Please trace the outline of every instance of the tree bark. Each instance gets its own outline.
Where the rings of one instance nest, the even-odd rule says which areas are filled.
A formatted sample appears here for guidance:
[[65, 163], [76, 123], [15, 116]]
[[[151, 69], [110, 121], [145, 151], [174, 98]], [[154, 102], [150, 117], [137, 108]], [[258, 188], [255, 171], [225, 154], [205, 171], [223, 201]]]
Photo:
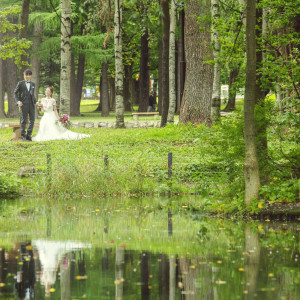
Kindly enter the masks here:
[[[210, 10], [210, 0], [202, 0], [201, 5], [198, 0], [189, 0], [186, 5], [185, 20], [185, 29], [186, 71], [185, 85], [180, 114], [180, 122], [185, 123], [191, 122], [197, 124], [204, 123], [210, 126], [211, 122], [211, 105], [213, 82], [213, 67], [208, 64], [204, 64], [204, 60], [208, 57], [212, 57], [212, 53], [210, 47], [211, 34], [207, 24], [198, 24], [198, 17], [204, 14], [202, 13], [208, 14]], [[200, 26], [206, 29], [200, 32]]]
[[[7, 116], [11, 118], [18, 118], [19, 116], [19, 109], [16, 104], [14, 97], [14, 91], [16, 87], [18, 80], [18, 70], [14, 60], [14, 58], [8, 58], [6, 61], [6, 67], [5, 74], [7, 74], [6, 81], [7, 100], [8, 102], [8, 111]], [[10, 19], [10, 23], [16, 24], [18, 20], [14, 17]], [[11, 38], [16, 37], [16, 34], [11, 31], [7, 33]]]
[[146, 112], [148, 107], [149, 89], [149, 84], [150, 80], [148, 63], [149, 61], [149, 45], [148, 41], [149, 37], [147, 23], [148, 16], [147, 15], [147, 8], [144, 2], [145, 1], [141, 1], [142, 11], [142, 18], [141, 23], [142, 23], [141, 48], [140, 68], [139, 85], [140, 85], [139, 90], [139, 111], [142, 112]]
[[104, 117], [109, 116], [109, 111], [110, 109], [109, 104], [108, 85], [108, 63], [104, 62], [102, 64], [102, 80], [101, 84], [102, 104], [102, 114], [100, 114]]
[[258, 194], [260, 186], [260, 178], [257, 153], [255, 124], [254, 115], [254, 111], [256, 99], [256, 33], [255, 29], [256, 25], [256, 0], [248, 0], [247, 4], [246, 33], [247, 56], [246, 77], [245, 91], [244, 106], [244, 128], [245, 150], [244, 172], [245, 182], [245, 192], [244, 201], [246, 205], [250, 205], [253, 199], [258, 197]]
[[125, 111], [131, 111], [132, 109], [131, 95], [132, 79], [132, 65], [125, 65], [124, 68], [124, 101]]
[[158, 67], [158, 110], [160, 113], [161, 115], [162, 109], [162, 96], [163, 84], [162, 80], [163, 76], [162, 67], [162, 51], [163, 53], [162, 41], [160, 41], [159, 44], [159, 50], [158, 48], [159, 53], [158, 62], [159, 62]]
[[221, 66], [219, 62], [219, 59], [221, 48], [219, 40], [219, 33], [217, 29], [217, 24], [220, 18], [220, 14], [219, 1], [217, 0], [211, 0], [212, 22], [212, 41], [213, 45], [214, 63], [214, 75], [213, 86], [212, 99], [211, 114], [211, 118], [212, 122], [216, 122], [220, 119], [221, 97]]
[[115, 110], [116, 103], [115, 94], [116, 96], [115, 87], [115, 78], [112, 78], [112, 76], [109, 80], [109, 88], [110, 86], [109, 91], [110, 107], [113, 110]]
[[115, 52], [115, 90], [116, 110], [115, 108], [116, 114], [116, 128], [125, 128], [124, 117], [124, 109], [123, 86], [123, 69], [122, 46], [122, 32], [121, 28], [122, 20], [122, 6], [123, 0], [115, 0], [115, 7], [114, 26], [114, 30]]
[[40, 82], [40, 67], [41, 65], [40, 60], [38, 54], [39, 49], [38, 49], [42, 41], [42, 33], [43, 29], [42, 25], [38, 24], [34, 24], [33, 34], [32, 51], [31, 60], [32, 80], [35, 84], [35, 98], [38, 99], [39, 90]]
[[71, 0], [61, 0], [61, 10], [62, 14], [61, 19], [62, 24], [61, 25], [61, 67], [60, 90], [60, 113], [65, 114], [70, 114], [70, 99], [71, 77], [71, 45], [70, 41], [71, 35]]
[[236, 84], [239, 72], [239, 67], [237, 67], [232, 70], [230, 70], [229, 79], [229, 86], [228, 101], [226, 106], [224, 110], [226, 112], [230, 112], [235, 110], [236, 97], [237, 87], [236, 89]]
[[[256, 139], [257, 147], [258, 161], [260, 173], [260, 180], [261, 184], [266, 184], [268, 180], [268, 175], [267, 170], [268, 160], [266, 159], [268, 156], [267, 130], [266, 116], [265, 109], [265, 97], [267, 93], [263, 90], [262, 85], [262, 74], [258, 73], [256, 80], [256, 104], [255, 117]], [[262, 20], [263, 15], [262, 8], [256, 7], [256, 37], [261, 39], [263, 27]], [[259, 69], [263, 66], [263, 52], [260, 45], [256, 51], [256, 68]]]
[[167, 121], [168, 123], [172, 123], [174, 122], [174, 118], [176, 106], [176, 66], [175, 45], [176, 38], [175, 40], [176, 24], [176, 12], [177, 14], [176, 6], [174, 1], [172, 1], [171, 4], [171, 9], [170, 28], [169, 49], [169, 101], [169, 105]]
[[161, 3], [160, 3], [163, 14], [163, 26], [162, 49], [162, 67], [161, 71], [162, 79], [161, 102], [161, 127], [165, 126], [167, 122], [168, 111], [169, 107], [169, 49], [170, 27], [170, 23], [169, 4], [169, 0], [161, 0]]

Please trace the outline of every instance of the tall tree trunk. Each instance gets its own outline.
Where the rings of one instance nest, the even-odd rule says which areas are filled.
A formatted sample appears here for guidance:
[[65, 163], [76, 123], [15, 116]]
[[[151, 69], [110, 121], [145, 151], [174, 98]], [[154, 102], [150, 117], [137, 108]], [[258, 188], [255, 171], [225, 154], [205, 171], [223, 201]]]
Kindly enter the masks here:
[[221, 66], [219, 62], [220, 51], [221, 49], [219, 38], [220, 35], [218, 31], [217, 26], [219, 21], [220, 15], [219, 0], [211, 0], [211, 4], [212, 18], [213, 19], [212, 26], [212, 41], [213, 45], [214, 63], [214, 75], [213, 86], [212, 99], [211, 114], [211, 118], [212, 122], [217, 122], [220, 117], [221, 95]]
[[185, 61], [185, 54], [184, 43], [185, 45], [184, 36], [184, 25], [185, 13], [184, 9], [181, 9], [179, 13], [180, 33], [180, 38], [178, 44], [178, 85], [177, 108], [177, 112], [179, 115], [183, 96], [185, 79], [186, 64]]
[[122, 47], [122, 32], [121, 28], [122, 20], [122, 6], [123, 0], [115, 0], [115, 5], [114, 28], [115, 52], [115, 90], [116, 110], [115, 108], [116, 114], [116, 128], [125, 128], [124, 117], [124, 110], [123, 87], [123, 70]]
[[109, 104], [108, 85], [108, 63], [104, 62], [102, 64], [102, 80], [101, 84], [102, 104], [102, 116], [104, 117], [109, 116], [109, 111], [110, 109]]
[[239, 67], [233, 68], [235, 69], [230, 70], [229, 79], [229, 86], [228, 101], [226, 106], [224, 109], [225, 112], [230, 112], [235, 110], [236, 94], [237, 90], [236, 83], [237, 81], [240, 68]]
[[[30, 0], [23, 0], [22, 3], [22, 7], [20, 19], [21, 25], [23, 25], [23, 26], [20, 30], [19, 37], [20, 39], [27, 38], [28, 24], [29, 12]], [[28, 64], [28, 59], [26, 55], [22, 55], [21, 58], [22, 63], [21, 68], [20, 75], [22, 78], [24, 70], [27, 68]]]
[[247, 4], [246, 33], [247, 56], [246, 77], [244, 107], [244, 128], [245, 150], [244, 172], [245, 182], [245, 194], [244, 201], [246, 205], [250, 205], [254, 198], [257, 198], [260, 186], [260, 179], [255, 134], [256, 134], [255, 127], [254, 112], [256, 97], [256, 29], [255, 31], [256, 23], [256, 0], [248, 0]]
[[60, 89], [60, 113], [65, 114], [70, 114], [70, 94], [71, 82], [70, 84], [71, 78], [71, 46], [70, 42], [71, 34], [71, 0], [61, 0], [61, 10], [62, 14], [61, 19], [61, 66]]
[[32, 80], [35, 84], [35, 98], [38, 99], [39, 90], [40, 82], [40, 67], [41, 65], [40, 60], [38, 54], [39, 49], [38, 49], [41, 43], [42, 39], [42, 34], [43, 28], [41, 24], [34, 24], [33, 34], [32, 51], [31, 60]]
[[[198, 24], [198, 17], [204, 13], [207, 15], [210, 11], [210, 0], [202, 0], [201, 5], [198, 0], [189, 0], [187, 3], [185, 15], [185, 39], [186, 61], [186, 75], [183, 98], [181, 106], [180, 117], [180, 122], [185, 123], [189, 122], [198, 124], [203, 123], [210, 125], [211, 121], [210, 117], [211, 111], [211, 104], [213, 81], [213, 67], [208, 64], [204, 64], [204, 60], [208, 57], [212, 57], [210, 46], [211, 35], [209, 29], [206, 24]], [[200, 26], [205, 28], [205, 30], [200, 31]]]
[[76, 78], [75, 71], [75, 60], [74, 53], [71, 52], [71, 58], [70, 75], [70, 114], [71, 116], [75, 116], [75, 106], [76, 88], [76, 81], [75, 76]]
[[[7, 60], [5, 74], [7, 74], [6, 82], [6, 86], [8, 105], [8, 111], [7, 116], [11, 118], [18, 118], [19, 116], [19, 109], [16, 104], [14, 97], [14, 91], [16, 87], [18, 80], [18, 70], [14, 60], [14, 58], [8, 58]], [[14, 17], [13, 17], [9, 19], [11, 23], [16, 24], [18, 20]], [[16, 37], [16, 34], [13, 32], [11, 30], [8, 34], [11, 38]]]
[[159, 47], [158, 52], [159, 50], [158, 65], [158, 110], [160, 113], [161, 115], [162, 109], [162, 97], [163, 83], [162, 78], [163, 80], [162, 63], [162, 54], [163, 52], [162, 41], [159, 41]]
[[170, 23], [169, 4], [169, 0], [161, 0], [161, 7], [163, 14], [163, 26], [162, 49], [162, 83], [161, 100], [162, 104], [161, 117], [161, 127], [165, 126], [167, 122], [168, 111], [169, 107], [169, 45]]
[[135, 79], [131, 79], [131, 83], [132, 99], [132, 103], [134, 106], [138, 106], [139, 104], [139, 82]]
[[174, 1], [172, 1], [171, 4], [171, 9], [170, 28], [169, 49], [169, 101], [169, 105], [167, 121], [169, 123], [173, 123], [174, 121], [174, 117], [176, 106], [176, 66], [175, 45], [176, 19], [176, 12], [177, 14], [176, 6]]
[[79, 53], [78, 59], [77, 72], [76, 85], [76, 89], [75, 87], [76, 92], [74, 104], [75, 108], [74, 113], [76, 116], [80, 116], [80, 106], [82, 94], [83, 85], [84, 79], [85, 61], [85, 55], [81, 53]]
[[142, 12], [142, 18], [141, 23], [144, 25], [142, 25], [141, 48], [140, 68], [139, 85], [140, 85], [139, 90], [139, 111], [142, 112], [146, 112], [148, 107], [149, 89], [149, 84], [150, 80], [148, 63], [149, 61], [149, 45], [148, 41], [149, 37], [147, 23], [148, 16], [147, 15], [147, 7], [144, 0], [142, 2], [141, 0]]
[[124, 68], [124, 101], [125, 111], [131, 111], [132, 109], [131, 95], [132, 83], [132, 65], [125, 65]]
[[115, 86], [115, 78], [112, 78], [112, 76], [109, 80], [109, 92], [110, 90], [109, 94], [110, 108], [113, 110], [115, 110], [116, 102], [115, 95], [116, 97]]
[[[4, 107], [5, 99], [5, 80], [6, 76], [4, 76], [5, 72], [4, 73], [6, 61], [0, 58], [0, 118], [2, 119], [6, 117], [5, 114], [5, 105]], [[0, 45], [2, 44], [3, 34], [4, 33], [0, 32]]]
[[[260, 175], [260, 180], [261, 184], [265, 184], [268, 180], [268, 175], [267, 170], [268, 160], [266, 159], [268, 156], [267, 130], [267, 126], [265, 114], [265, 97], [268, 92], [267, 90], [266, 94], [262, 87], [262, 75], [257, 72], [256, 85], [256, 99], [255, 120], [256, 138], [257, 148], [258, 160]], [[256, 37], [261, 39], [263, 27], [262, 20], [263, 15], [262, 8], [256, 7]], [[263, 66], [263, 52], [260, 45], [256, 51], [256, 68], [259, 69]]]
[[14, 95], [14, 91], [17, 85], [18, 81], [18, 70], [13, 58], [8, 58], [7, 60], [7, 64], [6, 75], [7, 73], [6, 86], [7, 95], [8, 109], [7, 116], [10, 118], [18, 118], [19, 116], [19, 108], [17, 107]]

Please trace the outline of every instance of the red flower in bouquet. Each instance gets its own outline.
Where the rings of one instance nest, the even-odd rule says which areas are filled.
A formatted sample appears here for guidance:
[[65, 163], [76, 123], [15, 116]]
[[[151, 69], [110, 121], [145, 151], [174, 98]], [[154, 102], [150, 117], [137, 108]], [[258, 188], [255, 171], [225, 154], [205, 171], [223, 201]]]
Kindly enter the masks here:
[[72, 126], [71, 121], [70, 123], [69, 116], [66, 114], [63, 115], [63, 116], [59, 118], [58, 123], [59, 121], [59, 125], [64, 126], [66, 128], [68, 128]]

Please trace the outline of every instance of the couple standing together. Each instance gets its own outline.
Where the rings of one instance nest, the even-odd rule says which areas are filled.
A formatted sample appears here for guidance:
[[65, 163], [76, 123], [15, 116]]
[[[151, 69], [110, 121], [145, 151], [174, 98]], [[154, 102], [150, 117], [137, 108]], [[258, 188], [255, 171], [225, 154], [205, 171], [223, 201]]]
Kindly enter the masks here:
[[[85, 137], [89, 137], [89, 135], [76, 133], [69, 130], [57, 124], [59, 119], [56, 104], [56, 100], [52, 98], [53, 88], [49, 86], [46, 90], [46, 97], [41, 99], [41, 102], [37, 102], [34, 95], [35, 89], [35, 84], [31, 81], [32, 71], [28, 69], [24, 71], [24, 80], [19, 82], [18, 83], [14, 92], [15, 100], [20, 109], [21, 119], [21, 135], [23, 141], [45, 141], [62, 139], [67, 140], [80, 139]], [[38, 132], [36, 136], [32, 138], [32, 133], [35, 120], [35, 107], [36, 105], [41, 108], [44, 114], [41, 120]], [[29, 124], [26, 135], [26, 124], [29, 117]]]

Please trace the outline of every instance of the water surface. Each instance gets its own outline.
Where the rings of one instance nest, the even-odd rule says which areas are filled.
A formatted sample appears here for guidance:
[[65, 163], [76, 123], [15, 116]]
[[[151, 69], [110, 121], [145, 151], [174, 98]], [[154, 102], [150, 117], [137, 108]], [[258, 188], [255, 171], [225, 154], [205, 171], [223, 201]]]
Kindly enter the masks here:
[[219, 299], [285, 299], [289, 300], [298, 299], [300, 295], [299, 232], [299, 222], [251, 221], [229, 220], [188, 212], [188, 205], [176, 210], [169, 208], [153, 211], [149, 202], [127, 200], [120, 203], [89, 201], [67, 205], [63, 202], [52, 205], [41, 203], [30, 208], [20, 209], [20, 203], [8, 204], [1, 210], [0, 257], [0, 299], [60, 299], [64, 300], [87, 299]]

